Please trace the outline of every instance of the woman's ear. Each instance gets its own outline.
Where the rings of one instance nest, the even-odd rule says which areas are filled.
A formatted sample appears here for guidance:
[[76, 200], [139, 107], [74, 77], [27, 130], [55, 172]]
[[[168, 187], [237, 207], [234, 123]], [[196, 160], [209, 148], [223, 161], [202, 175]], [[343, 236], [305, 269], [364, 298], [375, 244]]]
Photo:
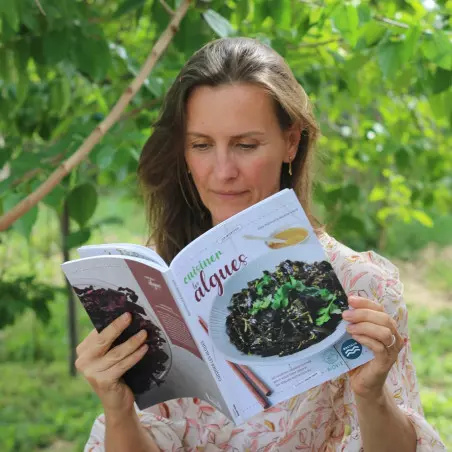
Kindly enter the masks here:
[[301, 135], [302, 129], [301, 124], [295, 123], [288, 128], [285, 132], [286, 136], [286, 153], [284, 161], [287, 163], [294, 160], [298, 150], [299, 143], [301, 139]]

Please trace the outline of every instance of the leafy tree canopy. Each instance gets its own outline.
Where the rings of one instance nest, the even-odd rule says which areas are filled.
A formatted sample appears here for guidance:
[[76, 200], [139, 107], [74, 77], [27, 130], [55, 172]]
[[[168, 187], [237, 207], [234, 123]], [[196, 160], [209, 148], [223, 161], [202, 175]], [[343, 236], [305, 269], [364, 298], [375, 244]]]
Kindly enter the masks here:
[[[135, 186], [137, 161], [142, 144], [150, 133], [163, 95], [188, 57], [203, 44], [216, 37], [239, 35], [255, 37], [269, 44], [284, 56], [312, 100], [323, 134], [319, 147], [323, 163], [318, 166], [316, 197], [325, 221], [340, 238], [356, 246], [375, 246], [375, 241], [393, 220], [416, 221], [428, 226], [432, 221], [428, 213], [445, 212], [452, 205], [452, 136], [450, 132], [452, 121], [452, 1], [414, 0], [363, 1], [321, 0], [197, 0], [191, 6], [170, 46], [120, 120], [80, 166], [42, 201], [61, 215], [64, 199], [78, 227], [70, 236], [70, 245], [75, 246], [88, 240], [100, 188]], [[106, 115], [133, 78], [180, 1], [135, 0], [0, 0], [0, 214], [8, 210], [43, 182], [61, 161], [69, 157]], [[36, 206], [11, 226], [27, 237], [31, 233], [37, 214]]]

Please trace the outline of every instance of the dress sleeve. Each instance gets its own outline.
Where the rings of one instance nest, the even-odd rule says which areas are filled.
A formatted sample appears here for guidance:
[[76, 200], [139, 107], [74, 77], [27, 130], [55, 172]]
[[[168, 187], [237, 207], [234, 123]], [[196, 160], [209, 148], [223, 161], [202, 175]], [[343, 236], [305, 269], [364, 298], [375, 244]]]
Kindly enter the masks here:
[[[212, 452], [223, 450], [223, 447], [234, 434], [233, 425], [225, 416], [208, 404], [197, 399], [186, 398], [184, 399], [177, 399], [156, 405], [144, 411], [137, 410], [141, 425], [147, 430], [162, 452], [172, 452], [193, 451], [203, 447]], [[95, 419], [90, 435], [83, 452], [105, 452], [105, 420], [103, 414]]]
[[[447, 450], [437, 432], [425, 419], [420, 399], [419, 391], [408, 332], [408, 314], [407, 307], [403, 299], [403, 285], [400, 280], [398, 269], [388, 260], [373, 251], [346, 256], [341, 262], [336, 262], [335, 266], [345, 289], [349, 296], [354, 295], [362, 296], [373, 300], [383, 305], [386, 311], [397, 323], [399, 332], [407, 343], [400, 353], [397, 360], [389, 372], [386, 384], [398, 407], [408, 416], [414, 427], [417, 437], [417, 452], [437, 452]], [[349, 419], [344, 425], [344, 435], [339, 450], [355, 450], [352, 444], [357, 446], [361, 441], [355, 403], [348, 378], [342, 381], [342, 391], [337, 381], [331, 382], [333, 390], [337, 394], [336, 405], [339, 416], [344, 416]], [[343, 391], [343, 398], [339, 395]]]

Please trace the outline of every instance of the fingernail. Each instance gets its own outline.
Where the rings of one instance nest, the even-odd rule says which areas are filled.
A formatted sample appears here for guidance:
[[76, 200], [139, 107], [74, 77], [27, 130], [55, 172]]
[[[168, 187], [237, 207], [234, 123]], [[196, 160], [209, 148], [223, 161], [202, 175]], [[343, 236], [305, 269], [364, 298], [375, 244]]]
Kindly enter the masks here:
[[127, 311], [126, 313], [122, 314], [121, 318], [124, 323], [128, 323], [129, 319], [130, 319], [130, 315]]
[[147, 336], [147, 331], [143, 329], [144, 330], [141, 330], [138, 334], [139, 338], [141, 339]]
[[343, 311], [342, 315], [344, 319], [349, 319], [353, 317], [353, 313], [352, 312], [347, 310], [348, 311]]

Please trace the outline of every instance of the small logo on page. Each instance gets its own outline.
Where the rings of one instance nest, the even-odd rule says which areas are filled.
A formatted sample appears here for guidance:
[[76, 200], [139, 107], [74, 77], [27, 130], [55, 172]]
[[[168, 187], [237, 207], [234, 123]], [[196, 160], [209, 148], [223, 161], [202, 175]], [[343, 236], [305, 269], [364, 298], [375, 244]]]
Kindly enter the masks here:
[[361, 355], [362, 351], [362, 346], [356, 341], [352, 339], [349, 339], [342, 344], [341, 349], [342, 354], [348, 359], [355, 359], [359, 357]]

